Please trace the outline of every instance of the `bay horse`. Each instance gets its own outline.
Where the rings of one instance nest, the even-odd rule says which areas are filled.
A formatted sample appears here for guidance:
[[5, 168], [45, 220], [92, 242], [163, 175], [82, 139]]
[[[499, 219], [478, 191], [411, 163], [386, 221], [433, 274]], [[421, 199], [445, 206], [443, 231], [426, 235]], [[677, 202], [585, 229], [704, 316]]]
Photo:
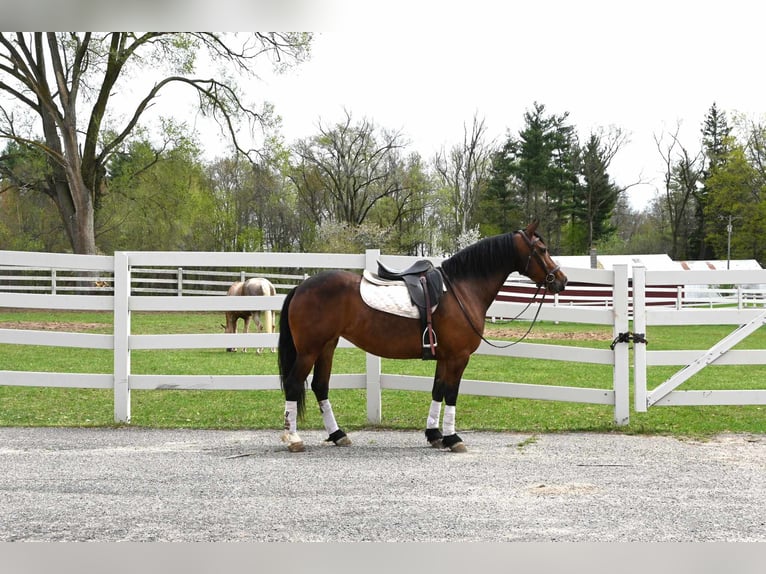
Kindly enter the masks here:
[[[311, 388], [318, 402], [329, 441], [341, 446], [351, 445], [350, 439], [336, 422], [328, 396], [333, 354], [341, 336], [358, 347], [380, 357], [396, 359], [414, 359], [422, 357], [421, 321], [377, 310], [367, 305], [360, 295], [361, 275], [347, 271], [330, 269], [307, 279], [288, 293], [281, 309], [278, 361], [282, 388], [285, 395], [284, 433], [281, 437], [292, 453], [306, 450], [297, 430], [297, 421], [305, 413], [306, 379], [313, 368]], [[446, 290], [432, 315], [433, 330], [439, 338], [435, 353], [436, 364], [431, 405], [426, 422], [426, 439], [432, 447], [458, 452], [468, 450], [455, 430], [455, 414], [460, 382], [470, 357], [482, 340], [486, 313], [509, 274], [515, 271], [522, 273], [550, 293], [558, 293], [565, 288], [568, 279], [550, 256], [543, 240], [536, 232], [539, 222], [535, 220], [522, 230], [483, 239], [459, 251], [442, 262], [439, 269]], [[443, 401], [445, 406], [441, 432], [439, 428]]]
[[[274, 333], [275, 315], [273, 310], [258, 311], [252, 310], [225, 311], [226, 320], [225, 333], [236, 333], [238, 320], [244, 319], [243, 332], [248, 333], [250, 321], [254, 319], [258, 330], [270, 333]], [[232, 284], [227, 291], [227, 295], [240, 296], [273, 296], [277, 294], [274, 285], [266, 278], [250, 278], [243, 282], [239, 281]], [[235, 348], [226, 348], [227, 352], [234, 352]], [[263, 324], [259, 316], [262, 312], [264, 319]]]

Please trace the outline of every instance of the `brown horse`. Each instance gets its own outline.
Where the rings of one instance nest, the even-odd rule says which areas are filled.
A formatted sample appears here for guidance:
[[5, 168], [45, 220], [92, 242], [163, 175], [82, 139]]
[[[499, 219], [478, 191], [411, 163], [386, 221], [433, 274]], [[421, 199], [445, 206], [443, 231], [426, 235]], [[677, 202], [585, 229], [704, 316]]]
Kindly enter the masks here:
[[[254, 318], [258, 331], [264, 330], [268, 333], [273, 333], [274, 329], [274, 310], [269, 310], [263, 311], [264, 321], [262, 325], [259, 315], [261, 312], [252, 310], [246, 311], [241, 310], [239, 311], [225, 311], [226, 320], [225, 333], [236, 333], [238, 320], [243, 319], [244, 323], [243, 332], [248, 333], [250, 321]], [[276, 295], [276, 290], [272, 283], [264, 278], [249, 278], [245, 282], [237, 281], [228, 289], [227, 295], [240, 296], [272, 296]], [[227, 348], [227, 352], [234, 352], [235, 348]]]
[[[304, 450], [304, 444], [297, 432], [297, 421], [305, 409], [305, 382], [313, 367], [311, 387], [319, 404], [329, 440], [342, 447], [352, 442], [336, 423], [328, 397], [329, 383], [334, 352], [340, 336], [362, 349], [377, 356], [396, 359], [420, 359], [423, 347], [421, 322], [417, 319], [402, 317], [371, 308], [360, 297], [361, 277], [356, 273], [334, 270], [320, 273], [307, 279], [288, 294], [281, 310], [279, 345], [279, 369], [286, 402], [283, 439], [292, 453]], [[517, 270], [551, 293], [562, 292], [568, 279], [551, 258], [542, 239], [536, 232], [538, 221], [534, 221], [526, 229], [484, 239], [460, 251], [442, 262], [440, 270], [446, 290], [432, 316], [433, 329], [438, 338], [435, 354], [436, 366], [431, 405], [426, 425], [426, 438], [432, 446], [458, 452], [466, 450], [461, 438], [455, 433], [455, 408], [461, 379], [470, 357], [481, 343], [486, 313], [509, 274]], [[445, 406], [441, 433], [439, 429], [442, 401]]]

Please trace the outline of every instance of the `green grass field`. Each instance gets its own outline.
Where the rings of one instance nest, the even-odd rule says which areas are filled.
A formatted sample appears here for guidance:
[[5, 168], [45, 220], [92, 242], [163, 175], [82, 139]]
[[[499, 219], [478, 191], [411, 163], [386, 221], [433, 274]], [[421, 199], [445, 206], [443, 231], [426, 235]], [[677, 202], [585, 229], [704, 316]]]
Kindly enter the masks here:
[[[629, 426], [614, 427], [612, 406], [483, 397], [461, 394], [458, 403], [458, 430], [502, 430], [533, 433], [579, 431], [668, 434], [703, 437], [725, 432], [766, 433], [766, 406], [653, 407], [646, 413], [631, 412]], [[279, 391], [151, 391], [132, 391], [132, 425], [162, 428], [279, 429], [282, 423], [283, 397]], [[112, 390], [2, 386], [0, 380], [0, 426], [113, 426]], [[463, 378], [611, 389], [612, 370], [610, 366], [474, 355]], [[131, 370], [137, 374], [268, 374], [278, 372], [275, 353], [227, 353], [220, 349], [132, 351]], [[112, 373], [112, 351], [0, 344], [0, 370]], [[0, 328], [56, 329], [110, 334], [112, 315], [107, 313], [0, 311]], [[133, 333], [221, 333], [222, 316], [213, 313], [135, 313], [132, 320]], [[425, 392], [383, 391], [382, 428], [419, 430], [423, 428], [431, 396]], [[766, 389], [766, 366], [710, 366], [684, 384], [683, 389]], [[536, 325], [528, 341], [608, 349], [611, 339], [611, 327], [591, 325], [543, 323]], [[706, 349], [734, 329], [730, 326], [652, 327], [647, 336], [652, 349]], [[367, 428], [365, 394], [362, 390], [331, 390], [331, 398], [339, 423], [348, 430]], [[383, 360], [383, 372], [433, 376], [434, 362]], [[364, 353], [354, 349], [338, 349], [334, 373], [364, 372]], [[650, 367], [649, 387], [658, 386], [677, 369], [671, 367]], [[742, 342], [737, 348], [766, 349], [766, 327]], [[321, 418], [310, 395], [304, 428], [322, 428]], [[489, 338], [515, 338], [507, 325], [488, 325]]]

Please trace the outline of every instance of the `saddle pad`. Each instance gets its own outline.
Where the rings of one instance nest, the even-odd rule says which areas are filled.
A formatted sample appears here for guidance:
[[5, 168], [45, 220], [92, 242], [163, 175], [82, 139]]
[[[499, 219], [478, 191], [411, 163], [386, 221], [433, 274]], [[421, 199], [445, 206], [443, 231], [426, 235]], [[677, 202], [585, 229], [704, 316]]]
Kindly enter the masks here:
[[419, 310], [411, 301], [407, 288], [403, 281], [383, 280], [365, 269], [360, 286], [360, 294], [364, 302], [373, 309], [404, 317], [418, 319], [420, 318]]

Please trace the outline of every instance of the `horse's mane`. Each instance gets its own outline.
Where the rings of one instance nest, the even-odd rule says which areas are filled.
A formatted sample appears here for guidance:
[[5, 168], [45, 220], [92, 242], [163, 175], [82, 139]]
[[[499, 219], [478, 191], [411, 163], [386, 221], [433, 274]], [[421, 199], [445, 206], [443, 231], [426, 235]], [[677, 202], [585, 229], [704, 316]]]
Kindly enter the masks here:
[[500, 235], [492, 236], [481, 240], [461, 250], [442, 262], [441, 266], [449, 277], [456, 279], [469, 277], [484, 278], [489, 276], [504, 268], [513, 271], [515, 259], [515, 249], [512, 232]]

